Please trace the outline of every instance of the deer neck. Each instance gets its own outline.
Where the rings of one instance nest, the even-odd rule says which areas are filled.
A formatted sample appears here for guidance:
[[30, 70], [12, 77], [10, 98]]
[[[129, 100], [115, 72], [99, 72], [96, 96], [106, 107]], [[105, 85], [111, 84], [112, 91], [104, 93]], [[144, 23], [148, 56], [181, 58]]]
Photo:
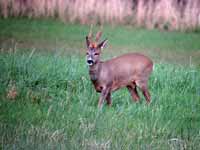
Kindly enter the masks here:
[[102, 66], [102, 62], [97, 62], [97, 63], [89, 67], [89, 71], [90, 77], [93, 82], [96, 82], [98, 80], [100, 73], [101, 68]]

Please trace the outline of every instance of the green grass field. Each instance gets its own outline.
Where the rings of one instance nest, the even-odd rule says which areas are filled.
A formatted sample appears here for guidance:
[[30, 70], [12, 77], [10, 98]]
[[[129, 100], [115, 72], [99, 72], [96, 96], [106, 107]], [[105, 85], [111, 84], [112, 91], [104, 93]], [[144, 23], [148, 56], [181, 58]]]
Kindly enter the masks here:
[[96, 93], [89, 79], [88, 68], [85, 62], [85, 36], [89, 30], [89, 26], [82, 26], [75, 24], [64, 24], [57, 21], [47, 20], [10, 19], [6, 20], [0, 20], [0, 44], [1, 48], [0, 57], [0, 149], [81, 149], [85, 150], [104, 149], [118, 149], [165, 150], [200, 149], [200, 46], [200, 33], [163, 32], [156, 30], [148, 31], [144, 29], [134, 29], [128, 26], [104, 27], [104, 37], [108, 37], [110, 43], [103, 52], [103, 59], [107, 59], [126, 52], [137, 51], [148, 55], [155, 61], [154, 70], [149, 81], [149, 86], [152, 97], [152, 101], [150, 105], [146, 105], [146, 102], [140, 91], [141, 99], [139, 103], [133, 102], [127, 90], [122, 89], [112, 94], [113, 104], [111, 108], [104, 105], [102, 112], [97, 109], [97, 105], [99, 94]]

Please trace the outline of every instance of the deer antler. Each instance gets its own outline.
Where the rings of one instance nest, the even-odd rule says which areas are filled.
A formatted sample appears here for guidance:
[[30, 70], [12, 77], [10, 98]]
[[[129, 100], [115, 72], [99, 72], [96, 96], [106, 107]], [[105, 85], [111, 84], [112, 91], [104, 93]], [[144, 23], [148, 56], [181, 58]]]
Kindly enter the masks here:
[[100, 31], [97, 32], [95, 41], [98, 42], [102, 34], [103, 26], [101, 26]]
[[89, 34], [88, 33], [88, 38], [91, 42], [93, 36], [92, 32], [93, 26], [93, 24], [91, 24]]

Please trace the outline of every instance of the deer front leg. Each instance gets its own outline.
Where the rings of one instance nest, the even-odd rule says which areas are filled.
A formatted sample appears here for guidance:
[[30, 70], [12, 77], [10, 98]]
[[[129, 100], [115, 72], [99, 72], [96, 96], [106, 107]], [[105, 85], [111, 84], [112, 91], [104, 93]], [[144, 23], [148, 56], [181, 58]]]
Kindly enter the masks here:
[[112, 104], [111, 96], [111, 93], [109, 92], [106, 98], [107, 104], [110, 108]]
[[110, 92], [109, 88], [106, 88], [102, 89], [101, 93], [98, 104], [98, 108], [101, 109], [102, 107], [102, 105], [104, 101], [108, 96]]

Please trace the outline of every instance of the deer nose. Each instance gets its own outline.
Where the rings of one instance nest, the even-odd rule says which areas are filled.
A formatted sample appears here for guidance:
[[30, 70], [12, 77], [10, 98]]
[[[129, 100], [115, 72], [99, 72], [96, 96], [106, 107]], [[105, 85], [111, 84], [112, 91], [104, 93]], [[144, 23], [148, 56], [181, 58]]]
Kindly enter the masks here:
[[93, 65], [94, 61], [92, 59], [88, 59], [87, 61], [88, 65], [91, 65], [89, 66]]
[[88, 65], [90, 65], [90, 66], [94, 64], [94, 62], [92, 58], [90, 56], [87, 60]]

